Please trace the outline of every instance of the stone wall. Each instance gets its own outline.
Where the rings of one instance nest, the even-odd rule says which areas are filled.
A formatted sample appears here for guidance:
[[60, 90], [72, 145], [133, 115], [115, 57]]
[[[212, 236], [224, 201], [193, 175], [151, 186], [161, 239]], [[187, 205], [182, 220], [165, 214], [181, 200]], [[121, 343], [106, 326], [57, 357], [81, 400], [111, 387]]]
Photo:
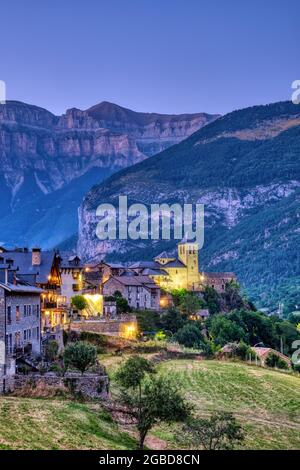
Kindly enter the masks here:
[[13, 392], [17, 391], [29, 386], [35, 388], [41, 385], [47, 387], [60, 388], [65, 388], [75, 394], [81, 394], [84, 398], [99, 399], [107, 400], [109, 393], [109, 379], [107, 375], [102, 375], [94, 373], [89, 373], [87, 372], [83, 374], [75, 372], [67, 372], [63, 377], [51, 372], [42, 375], [38, 373], [33, 373], [28, 375], [16, 374], [10, 384], [10, 390], [5, 390]]
[[102, 321], [101, 320], [95, 321], [90, 320], [77, 322], [72, 322], [70, 326], [71, 330], [74, 330], [79, 332], [83, 331], [95, 333], [104, 334], [115, 336], [122, 336], [122, 332], [127, 325], [133, 325], [137, 330], [137, 323], [135, 315], [124, 315], [119, 318], [114, 320]]

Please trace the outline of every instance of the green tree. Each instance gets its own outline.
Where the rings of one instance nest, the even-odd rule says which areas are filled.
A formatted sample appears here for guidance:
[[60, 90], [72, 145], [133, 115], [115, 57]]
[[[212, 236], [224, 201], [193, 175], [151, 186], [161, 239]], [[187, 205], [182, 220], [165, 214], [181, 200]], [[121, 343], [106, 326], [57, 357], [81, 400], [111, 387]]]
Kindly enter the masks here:
[[51, 340], [47, 342], [45, 346], [45, 359], [50, 362], [56, 361], [54, 360], [57, 359], [59, 347], [58, 343], [55, 340]]
[[155, 377], [155, 371], [151, 363], [145, 359], [137, 356], [129, 359], [116, 373], [116, 379], [120, 386], [119, 402], [125, 407], [125, 413], [129, 415], [135, 420], [139, 436], [139, 449], [143, 449], [146, 436], [152, 427], [156, 424], [163, 422], [169, 423], [179, 421], [183, 421], [189, 417], [191, 408], [182, 397], [176, 385], [165, 378], [161, 377]]
[[203, 293], [203, 297], [209, 311], [210, 315], [213, 315], [220, 312], [221, 310], [221, 300], [220, 296], [217, 292], [216, 290], [209, 286], [206, 286]]
[[202, 348], [205, 346], [205, 341], [198, 325], [190, 323], [185, 325], [180, 329], [177, 332], [174, 336], [174, 338], [178, 343], [183, 345], [187, 347]]
[[78, 342], [72, 343], [67, 346], [64, 352], [64, 361], [66, 368], [73, 367], [79, 370], [82, 374], [89, 368], [95, 364], [97, 359], [97, 351], [96, 347], [86, 342], [80, 341]]
[[266, 360], [265, 364], [269, 367], [275, 368], [274, 367], [281, 369], [287, 369], [289, 368], [287, 362], [281, 358], [281, 357], [276, 354], [272, 352], [271, 352], [266, 359]]
[[238, 342], [241, 340], [246, 341], [246, 334], [244, 330], [239, 325], [232, 321], [224, 315], [215, 315], [210, 319], [209, 326], [209, 333], [212, 338], [217, 345], [223, 346], [228, 343], [234, 342]]
[[191, 315], [195, 314], [198, 310], [204, 307], [205, 305], [204, 301], [194, 294], [192, 293], [187, 293], [182, 299], [180, 304], [179, 307], [182, 313], [188, 317]]
[[179, 329], [183, 327], [186, 322], [186, 318], [185, 320], [182, 315], [178, 309], [174, 307], [170, 307], [167, 311], [168, 312], [163, 313], [160, 319], [161, 328], [166, 332], [171, 331], [174, 335]]
[[87, 302], [83, 295], [76, 295], [72, 297], [71, 302], [72, 307], [80, 311], [81, 311], [87, 308]]
[[184, 429], [191, 437], [193, 446], [200, 446], [206, 450], [229, 450], [233, 449], [236, 443], [241, 443], [245, 438], [245, 436], [241, 426], [236, 420], [232, 413], [222, 412], [214, 412], [209, 419], [195, 419], [190, 421]]
[[120, 291], [115, 291], [113, 296], [116, 302], [117, 314], [127, 313], [131, 311], [131, 309], [128, 303], [127, 299], [125, 299], [122, 295]]

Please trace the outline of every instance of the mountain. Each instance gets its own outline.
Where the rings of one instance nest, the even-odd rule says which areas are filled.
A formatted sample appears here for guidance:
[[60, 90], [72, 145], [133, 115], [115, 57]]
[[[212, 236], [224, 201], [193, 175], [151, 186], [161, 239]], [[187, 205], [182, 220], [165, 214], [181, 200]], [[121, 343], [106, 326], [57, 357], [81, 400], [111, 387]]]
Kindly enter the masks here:
[[166, 115], [139, 113], [105, 102], [84, 111], [75, 108], [67, 110], [62, 116], [57, 116], [42, 108], [15, 101], [7, 101], [5, 105], [0, 104], [0, 196], [2, 203], [0, 207], [0, 243], [6, 243], [10, 245], [37, 244], [47, 248], [62, 242], [76, 233], [77, 217], [77, 210], [85, 193], [95, 184], [101, 181], [116, 171], [141, 161], [149, 156], [178, 142], [190, 135], [197, 129], [219, 117], [202, 113], [187, 115]]
[[128, 195], [129, 203], [139, 202], [149, 205], [153, 203], [203, 203], [205, 207], [205, 242], [200, 254], [200, 269], [210, 271], [235, 271], [242, 283], [261, 305], [272, 305], [281, 300], [287, 290], [293, 293], [293, 304], [300, 302], [300, 107], [288, 101], [262, 106], [257, 106], [229, 113], [201, 129], [182, 142], [147, 160], [121, 171], [93, 189], [85, 198], [79, 212], [79, 251], [91, 259], [105, 256], [109, 259], [127, 260], [146, 259], [165, 249], [175, 250], [175, 242], [117, 241], [101, 242], [96, 238], [95, 231], [98, 220], [95, 214], [96, 207], [103, 202], [117, 202], [118, 195]]

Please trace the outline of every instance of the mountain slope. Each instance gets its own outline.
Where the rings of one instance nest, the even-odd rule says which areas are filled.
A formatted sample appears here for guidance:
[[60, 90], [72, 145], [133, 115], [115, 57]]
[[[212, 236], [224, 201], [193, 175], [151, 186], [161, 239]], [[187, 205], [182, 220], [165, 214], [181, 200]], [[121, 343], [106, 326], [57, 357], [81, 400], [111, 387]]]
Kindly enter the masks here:
[[130, 201], [141, 202], [148, 205], [154, 202], [204, 203], [206, 215], [205, 224], [205, 243], [200, 255], [200, 270], [235, 270], [243, 284], [263, 302], [267, 302], [266, 292], [270, 295], [273, 288], [300, 275], [298, 247], [300, 240], [299, 220], [300, 160], [300, 107], [287, 102], [264, 106], [258, 106], [231, 113], [219, 119], [200, 130], [184, 141], [147, 160], [116, 174], [90, 192], [86, 197], [80, 211], [79, 250], [89, 258], [100, 257], [108, 253], [111, 258], [144, 259], [163, 249], [175, 249], [175, 243], [129, 241], [101, 242], [95, 237], [96, 218], [95, 209], [102, 202], [115, 202], [119, 195], [127, 195]]
[[[59, 243], [73, 235], [76, 230], [77, 210], [83, 196], [92, 186], [119, 169], [124, 168], [143, 160], [156, 152], [182, 140], [193, 132], [217, 117], [201, 113], [190, 115], [169, 116], [134, 112], [110, 103], [102, 103], [86, 111], [74, 108], [69, 110], [62, 116], [56, 116], [43, 108], [9, 100], [5, 105], [0, 105], [0, 195], [2, 203], [0, 209], [0, 226], [3, 230], [0, 236], [0, 241], [9, 244], [37, 243], [47, 248], [54, 243]], [[49, 235], [55, 218], [55, 234]], [[69, 190], [73, 199], [69, 202]], [[41, 218], [32, 222], [41, 213]]]

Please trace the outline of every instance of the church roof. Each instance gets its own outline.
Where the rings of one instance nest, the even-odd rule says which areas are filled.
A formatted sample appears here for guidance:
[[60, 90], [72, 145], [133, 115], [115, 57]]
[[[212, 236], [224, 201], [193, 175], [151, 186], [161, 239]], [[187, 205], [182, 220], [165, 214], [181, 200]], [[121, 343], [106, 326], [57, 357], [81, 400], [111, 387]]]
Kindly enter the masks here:
[[156, 256], [155, 257], [154, 259], [175, 259], [175, 256], [170, 254], [165, 251], [162, 252]]

